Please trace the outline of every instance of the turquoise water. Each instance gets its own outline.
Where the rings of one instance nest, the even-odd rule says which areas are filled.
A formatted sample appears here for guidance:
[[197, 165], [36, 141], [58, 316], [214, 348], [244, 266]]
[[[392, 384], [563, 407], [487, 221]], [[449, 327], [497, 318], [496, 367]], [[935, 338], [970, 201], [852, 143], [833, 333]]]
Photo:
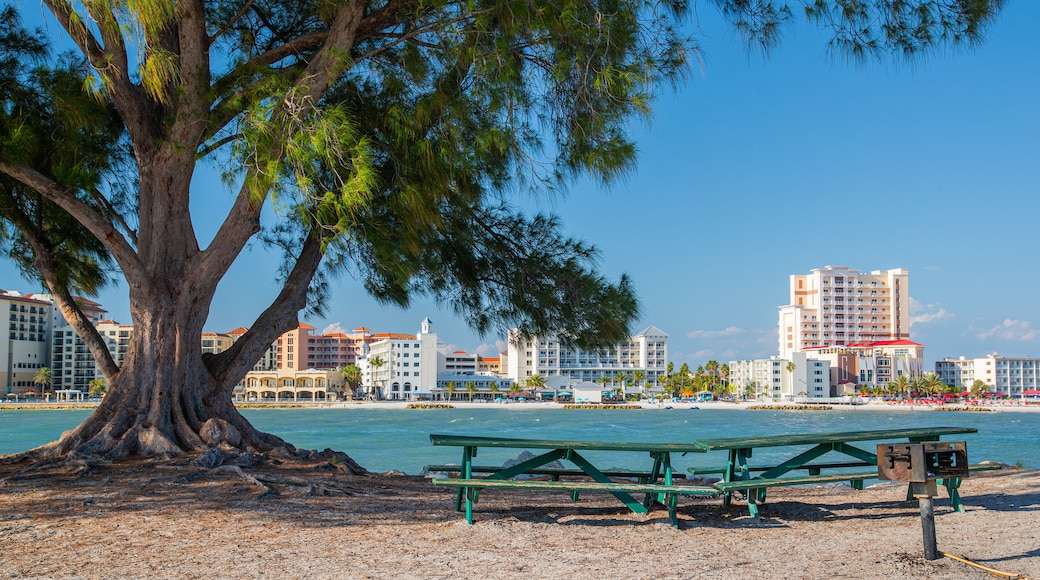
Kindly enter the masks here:
[[[516, 437], [629, 441], [634, 442], [681, 442], [693, 439], [812, 432], [943, 426], [975, 427], [980, 433], [963, 436], [971, 463], [991, 460], [1040, 469], [1040, 446], [1036, 445], [1040, 427], [1040, 413], [967, 413], [920, 411], [874, 411], [855, 409], [824, 411], [780, 411], [652, 409], [642, 410], [569, 410], [543, 407], [523, 408], [494, 407], [414, 410], [367, 407], [337, 409], [245, 409], [242, 413], [260, 429], [280, 436], [300, 448], [343, 450], [369, 470], [382, 471], [394, 469], [415, 475], [428, 463], [459, 463], [461, 449], [430, 446], [429, 433], [488, 435]], [[22, 451], [52, 440], [87, 417], [90, 410], [0, 410], [0, 454]], [[714, 452], [672, 458], [677, 468], [724, 465], [725, 454]], [[604, 453], [590, 457], [598, 466], [640, 468], [645, 461], [632, 455]], [[481, 450], [478, 462], [496, 464], [516, 456], [516, 450]], [[789, 451], [755, 450], [756, 459], [787, 456]]]

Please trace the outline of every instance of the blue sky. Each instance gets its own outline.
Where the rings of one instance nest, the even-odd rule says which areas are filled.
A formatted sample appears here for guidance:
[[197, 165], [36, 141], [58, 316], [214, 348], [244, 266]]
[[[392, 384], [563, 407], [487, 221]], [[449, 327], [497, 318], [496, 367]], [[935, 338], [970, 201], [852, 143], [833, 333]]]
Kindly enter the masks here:
[[[945, 50], [912, 64], [891, 59], [859, 66], [829, 55], [821, 32], [801, 24], [789, 27], [782, 45], [767, 57], [746, 52], [739, 38], [706, 5], [699, 7], [703, 58], [682, 90], [660, 94], [651, 124], [633, 126], [641, 157], [637, 169], [609, 190], [595, 183], [577, 182], [565, 198], [526, 200], [525, 207], [559, 213], [568, 231], [600, 248], [602, 270], [612, 278], [625, 271], [633, 277], [644, 311], [633, 332], [652, 324], [669, 333], [670, 359], [681, 365], [776, 355], [777, 307], [787, 302], [788, 275], [841, 264], [863, 271], [909, 268], [913, 339], [926, 345], [926, 360], [989, 354], [1040, 357], [1040, 314], [1036, 216], [1040, 211], [1040, 39], [1033, 28], [1040, 19], [1040, 2], [1012, 1], [978, 49]], [[336, 282], [326, 320], [305, 320], [318, 328], [367, 326], [377, 331], [416, 332], [423, 317], [429, 316], [442, 339], [454, 347], [491, 356], [505, 346], [501, 336], [478, 337], [449, 311], [430, 301], [418, 301], [407, 311], [383, 306], [368, 298], [357, 281], [346, 275]], [[221, 283], [206, 330], [221, 332], [249, 324], [276, 294], [270, 256], [254, 247]], [[201, 237], [211, 235], [231, 193], [205, 167], [195, 176], [200, 202], [192, 208]], [[125, 285], [104, 292], [98, 299], [120, 322], [130, 322]], [[0, 265], [0, 288], [34, 291], [7, 263]], [[18, 2], [27, 19], [39, 17], [40, 4]]]

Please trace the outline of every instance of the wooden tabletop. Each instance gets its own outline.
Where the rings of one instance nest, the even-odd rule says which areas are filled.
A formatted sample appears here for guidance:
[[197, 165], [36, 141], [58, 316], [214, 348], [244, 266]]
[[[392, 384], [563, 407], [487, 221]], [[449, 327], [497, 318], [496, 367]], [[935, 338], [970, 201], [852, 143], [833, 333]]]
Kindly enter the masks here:
[[880, 430], [814, 433], [711, 439], [700, 439], [694, 442], [706, 450], [745, 449], [767, 447], [801, 445], [817, 445], [821, 444], [892, 439], [926, 440], [946, 435], [975, 433], [978, 429], [965, 427], [928, 427], [924, 428], [890, 429]]
[[430, 441], [434, 445], [456, 446], [486, 448], [490, 447], [531, 449], [564, 449], [610, 451], [671, 452], [684, 453], [689, 452], [700, 453], [707, 452], [707, 448], [694, 441], [687, 443], [664, 443], [654, 442], [648, 443], [569, 440], [555, 440], [493, 437], [461, 435], [430, 434]]

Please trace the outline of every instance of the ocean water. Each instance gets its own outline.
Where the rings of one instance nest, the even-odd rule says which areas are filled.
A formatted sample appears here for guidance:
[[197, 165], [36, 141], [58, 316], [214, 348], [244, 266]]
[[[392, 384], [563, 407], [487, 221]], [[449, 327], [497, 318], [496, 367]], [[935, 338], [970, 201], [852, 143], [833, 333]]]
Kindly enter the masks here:
[[[693, 439], [833, 431], [945, 426], [975, 427], [980, 432], [950, 439], [966, 441], [970, 463], [990, 460], [1040, 469], [1040, 413], [1011, 412], [973, 413], [921, 411], [879, 411], [849, 408], [826, 411], [778, 411], [723, 409], [578, 410], [540, 407], [491, 407], [420, 410], [387, 409], [376, 406], [335, 409], [244, 409], [243, 414], [259, 429], [276, 434], [299, 448], [342, 450], [371, 471], [396, 470], [417, 475], [425, 464], [460, 462], [461, 448], [431, 446], [428, 436], [433, 433], [535, 438], [604, 440], [639, 442], [685, 442]], [[90, 410], [0, 410], [0, 454], [22, 451], [54, 439], [89, 416]], [[590, 461], [602, 467], [645, 468], [647, 460], [630, 454], [588, 453]], [[673, 457], [675, 469], [724, 465], [726, 457], [722, 451]], [[498, 464], [517, 455], [517, 450], [487, 450], [480, 450], [479, 464]], [[756, 449], [754, 459], [764, 461], [790, 456], [793, 450]]]

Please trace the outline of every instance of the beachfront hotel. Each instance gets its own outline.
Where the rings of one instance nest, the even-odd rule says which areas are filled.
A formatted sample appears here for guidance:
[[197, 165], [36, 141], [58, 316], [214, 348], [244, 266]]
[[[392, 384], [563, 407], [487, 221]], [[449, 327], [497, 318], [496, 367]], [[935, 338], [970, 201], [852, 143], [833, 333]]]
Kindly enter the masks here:
[[1040, 358], [1026, 358], [1004, 357], [996, 353], [979, 358], [946, 358], [935, 362], [935, 372], [945, 384], [964, 389], [970, 389], [976, 380], [981, 380], [989, 391], [1006, 395], [1012, 398], [1022, 398], [1024, 392], [1040, 390]]
[[[826, 266], [807, 275], [791, 275], [789, 279], [789, 303], [779, 307], [778, 340], [778, 356], [767, 359], [729, 362], [731, 386], [742, 392], [762, 393], [763, 389], [774, 398], [783, 400], [800, 397], [816, 398], [839, 397], [854, 394], [860, 385], [885, 385], [899, 376], [914, 378], [924, 375], [924, 346], [910, 340], [909, 271], [901, 268], [864, 273], [844, 266]], [[827, 378], [822, 386], [819, 380], [821, 374]]]
[[9, 327], [6, 348], [0, 349], [0, 377], [8, 394], [23, 392], [34, 387], [34, 378], [39, 369], [48, 365], [48, 350], [50, 303], [30, 295], [26, 296], [10, 291], [0, 291], [0, 311], [8, 315]]
[[833, 347], [910, 339], [910, 326], [908, 270], [902, 268], [862, 273], [844, 266], [827, 266], [822, 269], [814, 269], [809, 275], [791, 275], [789, 304], [779, 307], [779, 356], [787, 359], [791, 353], [821, 347]]
[[580, 382], [594, 382], [603, 377], [614, 380], [619, 373], [631, 378], [637, 370], [645, 374], [643, 385], [632, 385], [633, 392], [654, 384], [667, 373], [667, 346], [668, 334], [652, 325], [632, 336], [628, 341], [607, 348], [589, 351], [566, 346], [553, 336], [532, 336], [524, 339], [516, 330], [511, 330], [507, 357], [507, 376], [521, 385], [533, 375], [539, 375], [548, 382], [552, 377], [562, 377], [569, 381]]
[[797, 397], [820, 398], [831, 396], [831, 370], [829, 361], [810, 359], [806, 353], [792, 353], [790, 360], [776, 356], [766, 359], [728, 361], [729, 373], [728, 380], [731, 388], [736, 388], [739, 394], [755, 398], [767, 397], [777, 400], [789, 401]]

